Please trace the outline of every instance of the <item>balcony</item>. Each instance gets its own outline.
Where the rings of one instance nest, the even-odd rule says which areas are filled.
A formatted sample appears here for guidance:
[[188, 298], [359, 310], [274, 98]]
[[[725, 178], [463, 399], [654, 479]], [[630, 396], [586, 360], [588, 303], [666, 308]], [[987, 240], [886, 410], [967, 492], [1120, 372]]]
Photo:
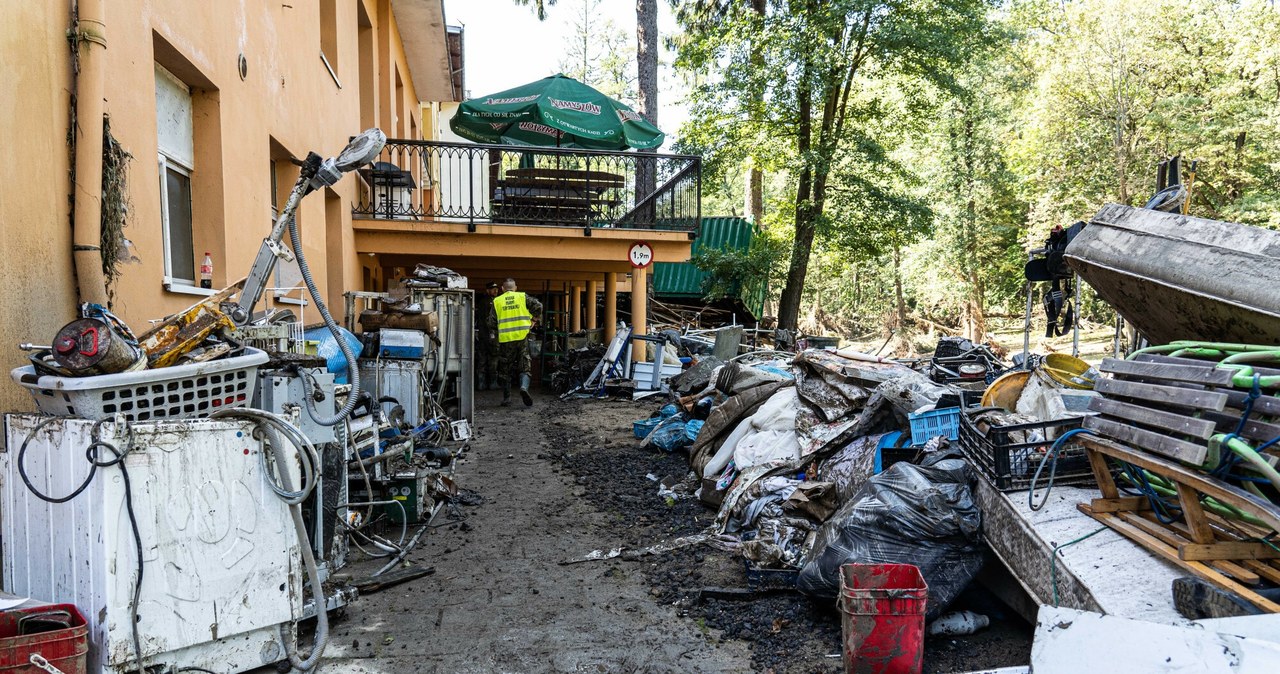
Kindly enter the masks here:
[[401, 140], [390, 140], [375, 163], [358, 171], [363, 184], [352, 211], [355, 219], [463, 223], [474, 233], [477, 223], [580, 228], [587, 237], [596, 229], [658, 230], [695, 233], [701, 217], [701, 162], [698, 156], [672, 155]]

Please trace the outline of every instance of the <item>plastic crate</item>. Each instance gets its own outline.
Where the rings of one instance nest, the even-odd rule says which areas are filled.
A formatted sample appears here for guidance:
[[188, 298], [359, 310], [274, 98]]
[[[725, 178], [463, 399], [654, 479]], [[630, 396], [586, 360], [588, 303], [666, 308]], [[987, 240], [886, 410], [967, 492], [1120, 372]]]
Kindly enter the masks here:
[[[962, 452], [976, 470], [982, 474], [1000, 491], [1017, 491], [1029, 489], [1036, 471], [1056, 439], [1066, 432], [1081, 426], [1081, 418], [991, 427], [985, 436], [978, 430], [970, 414], [962, 414], [960, 421], [960, 444]], [[1085, 448], [1079, 442], [1068, 441], [1059, 449], [1055, 478], [1055, 485], [1091, 486], [1096, 484]], [[1038, 487], [1046, 485], [1052, 466], [1044, 466]]]
[[748, 560], [743, 559], [748, 587], [757, 590], [775, 589], [780, 590], [796, 589], [799, 573], [798, 569], [778, 569], [758, 567]]
[[252, 400], [257, 382], [257, 369], [269, 359], [264, 351], [246, 347], [243, 355], [200, 363], [148, 370], [78, 378], [36, 375], [33, 365], [17, 368], [11, 372], [12, 379], [29, 391], [41, 413], [56, 416], [71, 416], [88, 419], [99, 419], [120, 414], [129, 422], [204, 417], [221, 409], [247, 406]]
[[908, 414], [913, 446], [922, 446], [931, 438], [938, 436], [944, 436], [953, 441], [958, 439], [961, 413], [961, 409], [957, 407], [934, 410], [917, 414]]

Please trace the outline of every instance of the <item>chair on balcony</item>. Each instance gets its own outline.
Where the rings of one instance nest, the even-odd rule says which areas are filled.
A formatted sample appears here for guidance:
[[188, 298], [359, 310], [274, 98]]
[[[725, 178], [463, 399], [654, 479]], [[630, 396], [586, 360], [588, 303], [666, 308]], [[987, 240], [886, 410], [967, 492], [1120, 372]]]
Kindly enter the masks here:
[[370, 202], [377, 217], [392, 219], [414, 219], [416, 215], [413, 194], [418, 185], [411, 173], [390, 162], [374, 162], [369, 168], [360, 169], [359, 173], [363, 177], [371, 192]]

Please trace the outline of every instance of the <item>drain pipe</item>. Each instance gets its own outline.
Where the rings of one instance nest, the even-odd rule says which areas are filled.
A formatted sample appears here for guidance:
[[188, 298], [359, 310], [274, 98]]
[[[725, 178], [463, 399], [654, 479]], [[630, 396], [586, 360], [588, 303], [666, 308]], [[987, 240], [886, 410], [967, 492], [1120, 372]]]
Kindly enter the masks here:
[[84, 46], [79, 55], [80, 69], [76, 79], [76, 127], [71, 131], [76, 134], [73, 237], [72, 246], [80, 303], [90, 302], [108, 306], [101, 242], [103, 128], [106, 36], [103, 0], [78, 0], [78, 16], [74, 29], [78, 34], [75, 44]]

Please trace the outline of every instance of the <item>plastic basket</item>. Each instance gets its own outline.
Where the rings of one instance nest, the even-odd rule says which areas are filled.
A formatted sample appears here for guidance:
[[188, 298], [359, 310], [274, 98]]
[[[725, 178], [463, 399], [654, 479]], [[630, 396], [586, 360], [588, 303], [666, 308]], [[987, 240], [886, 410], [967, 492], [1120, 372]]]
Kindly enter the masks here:
[[643, 439], [649, 435], [664, 419], [660, 417], [654, 417], [645, 419], [633, 421], [633, 434], [636, 439]]
[[11, 372], [12, 379], [30, 392], [40, 412], [48, 415], [100, 419], [121, 413], [128, 422], [204, 417], [220, 409], [243, 407], [251, 402], [257, 382], [257, 368], [268, 361], [267, 353], [247, 346], [243, 355], [200, 363], [149, 370], [78, 378], [36, 375], [33, 366], [18, 367]]
[[[961, 414], [960, 441], [961, 450], [972, 466], [982, 474], [1000, 491], [1016, 491], [1029, 489], [1037, 468], [1045, 458], [1055, 439], [1067, 431], [1081, 426], [1082, 421], [1079, 417], [1052, 421], [990, 427], [984, 437], [969, 414]], [[1085, 449], [1079, 442], [1067, 441], [1059, 449], [1055, 478], [1056, 485], [1088, 486], [1096, 484]], [[1046, 483], [1052, 466], [1044, 466], [1039, 487]]]
[[961, 409], [957, 407], [934, 410], [917, 414], [908, 414], [913, 446], [922, 446], [932, 437], [944, 436], [953, 441], [958, 439], [961, 413]]

